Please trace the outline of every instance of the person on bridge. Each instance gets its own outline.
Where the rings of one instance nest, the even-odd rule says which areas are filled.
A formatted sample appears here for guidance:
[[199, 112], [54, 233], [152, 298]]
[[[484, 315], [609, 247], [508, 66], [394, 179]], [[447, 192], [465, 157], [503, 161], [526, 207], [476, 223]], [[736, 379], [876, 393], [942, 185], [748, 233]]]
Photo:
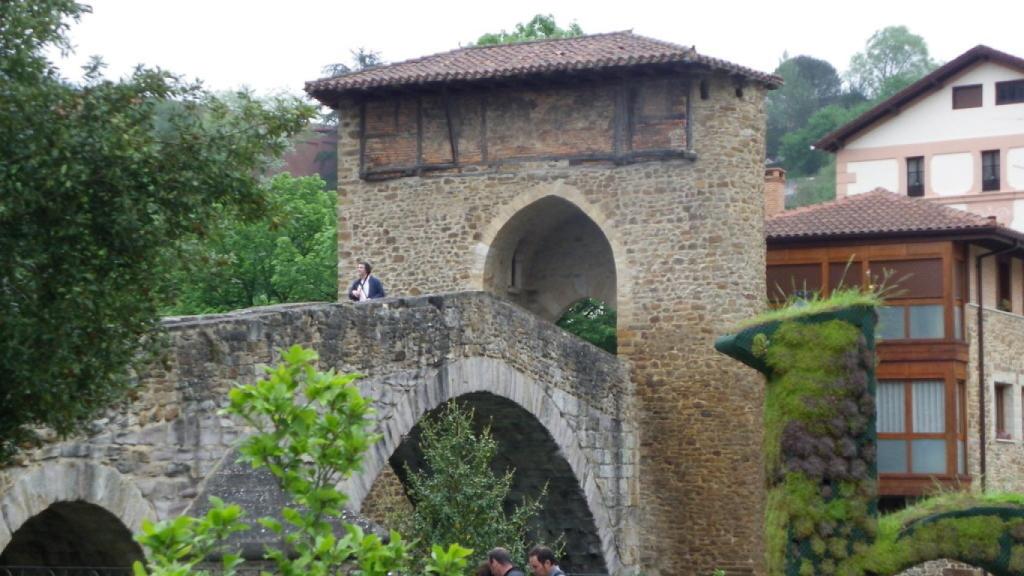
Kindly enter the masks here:
[[367, 261], [359, 261], [357, 268], [359, 277], [351, 284], [349, 291], [349, 299], [353, 301], [359, 302], [371, 299], [384, 298], [385, 294], [381, 280], [371, 275], [372, 267]]
[[528, 558], [530, 569], [534, 576], [565, 576], [565, 574], [559, 567], [553, 551], [545, 546], [537, 546], [528, 552]]
[[490, 568], [490, 572], [492, 576], [525, 576], [524, 572], [513, 564], [509, 551], [504, 548], [498, 547], [491, 550], [488, 554], [488, 564]]

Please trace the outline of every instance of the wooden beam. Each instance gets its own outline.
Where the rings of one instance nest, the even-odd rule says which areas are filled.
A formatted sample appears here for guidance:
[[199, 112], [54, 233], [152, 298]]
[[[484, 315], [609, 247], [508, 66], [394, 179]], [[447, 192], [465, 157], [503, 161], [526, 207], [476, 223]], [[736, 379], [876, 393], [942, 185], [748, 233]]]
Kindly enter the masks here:
[[447, 90], [442, 90], [442, 100], [445, 111], [446, 121], [450, 146], [452, 162], [457, 165], [459, 162], [458, 139], [452, 118], [453, 114], [452, 110], [453, 106], [452, 101]]

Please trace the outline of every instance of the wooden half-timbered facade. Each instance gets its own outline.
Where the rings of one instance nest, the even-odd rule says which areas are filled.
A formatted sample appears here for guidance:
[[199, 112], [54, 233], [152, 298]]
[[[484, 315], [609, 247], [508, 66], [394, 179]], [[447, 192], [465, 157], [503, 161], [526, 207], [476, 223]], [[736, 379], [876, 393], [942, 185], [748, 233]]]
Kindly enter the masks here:
[[1024, 399], [1019, 358], [1024, 356], [1024, 340], [1014, 334], [1024, 326], [1024, 281], [1022, 277], [1023, 235], [991, 219], [879, 190], [829, 203], [785, 212], [767, 220], [767, 297], [774, 303], [814, 294], [827, 295], [844, 286], [874, 287], [886, 296], [886, 306], [879, 310], [878, 387], [876, 395], [880, 494], [897, 498], [926, 494], [940, 486], [961, 487], [984, 481], [995, 487], [1019, 490], [1021, 466], [1017, 453], [1024, 455], [1020, 420], [1024, 419]]

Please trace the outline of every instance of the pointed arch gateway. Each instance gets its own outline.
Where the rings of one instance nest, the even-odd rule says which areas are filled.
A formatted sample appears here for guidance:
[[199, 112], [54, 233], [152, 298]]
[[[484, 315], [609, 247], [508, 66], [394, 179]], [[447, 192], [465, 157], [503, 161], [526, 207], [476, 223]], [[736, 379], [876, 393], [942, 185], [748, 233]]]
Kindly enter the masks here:
[[613, 223], [586, 200], [576, 189], [564, 184], [554, 184], [524, 194], [502, 209], [486, 231], [478, 247], [474, 278], [476, 288], [493, 293], [516, 303], [550, 321], [556, 321], [570, 305], [585, 298], [594, 298], [618, 309], [623, 287], [628, 288], [627, 275], [617, 259], [622, 257], [621, 244], [610, 231]]

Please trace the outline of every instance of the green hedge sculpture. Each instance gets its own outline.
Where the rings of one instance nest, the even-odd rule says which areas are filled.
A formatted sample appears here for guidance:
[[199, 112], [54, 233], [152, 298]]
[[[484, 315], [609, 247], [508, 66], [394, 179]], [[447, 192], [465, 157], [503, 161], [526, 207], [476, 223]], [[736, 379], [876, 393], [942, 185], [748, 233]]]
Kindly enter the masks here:
[[944, 494], [880, 518], [877, 509], [875, 335], [877, 296], [856, 291], [840, 291], [833, 298], [792, 305], [759, 317], [734, 334], [717, 339], [716, 349], [762, 372], [767, 378], [764, 445], [767, 491], [765, 527], [768, 573], [774, 576], [859, 575], [891, 575], [932, 559], [953, 559], [982, 568], [997, 576], [1024, 575], [1024, 494]]

